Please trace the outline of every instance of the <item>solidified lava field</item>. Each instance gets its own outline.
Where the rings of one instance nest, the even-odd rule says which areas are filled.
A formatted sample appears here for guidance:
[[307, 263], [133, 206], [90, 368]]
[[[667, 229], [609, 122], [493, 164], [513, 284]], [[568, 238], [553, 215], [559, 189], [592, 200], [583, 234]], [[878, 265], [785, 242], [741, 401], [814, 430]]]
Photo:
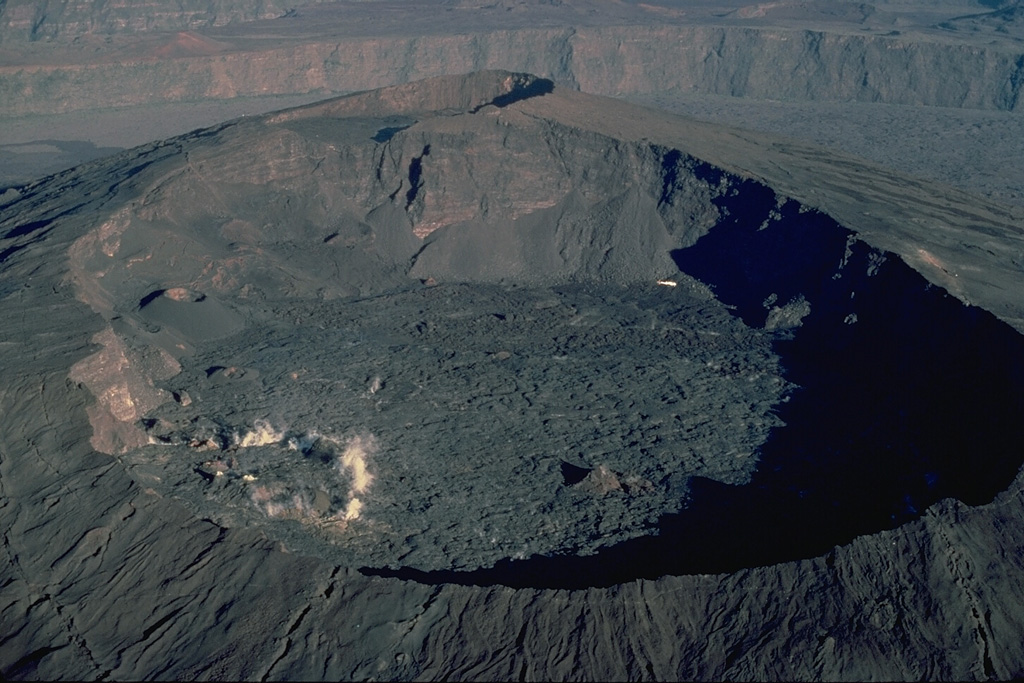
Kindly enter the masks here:
[[[421, 569], [479, 569], [502, 559], [543, 554], [585, 554], [616, 541], [650, 533], [660, 516], [685, 506], [690, 477], [698, 476], [729, 484], [747, 484], [756, 466], [755, 450], [780, 421], [772, 414], [786, 387], [766, 333], [745, 326], [718, 303], [671, 286], [570, 285], [551, 289], [440, 285], [353, 301], [290, 304], [279, 323], [203, 345], [172, 385], [188, 387], [189, 404], [172, 403], [147, 415], [152, 444], [123, 456], [140, 478], [159, 481], [158, 489], [224, 525], [269, 524], [293, 548], [323, 554], [340, 563], [385, 566], [406, 564]], [[355, 447], [373, 479], [358, 493], [353, 470], [340, 461]], [[352, 499], [359, 499], [358, 515], [347, 513]]]

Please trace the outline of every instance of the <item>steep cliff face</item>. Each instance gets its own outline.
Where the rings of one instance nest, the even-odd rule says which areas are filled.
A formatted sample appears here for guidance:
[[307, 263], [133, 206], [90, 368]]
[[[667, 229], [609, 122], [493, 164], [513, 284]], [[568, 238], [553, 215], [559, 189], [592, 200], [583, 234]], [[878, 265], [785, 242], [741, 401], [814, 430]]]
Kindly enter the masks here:
[[1024, 409], [1019, 215], [806, 148], [592, 97], [523, 74], [489, 73], [394, 87], [198, 131], [83, 166], [0, 196], [0, 415], [3, 616], [0, 668], [5, 678], [510, 679], [1008, 679], [1023, 673], [1024, 554], [1019, 413]]
[[586, 33], [573, 45], [573, 73], [582, 90], [613, 94], [679, 88], [739, 97], [792, 100], [873, 101], [912, 105], [1009, 109], [1017, 108], [1024, 71], [1024, 63], [1018, 53], [887, 36], [862, 36], [806, 30], [706, 28], [681, 31], [653, 28], [629, 30], [617, 36], [614, 31]]
[[678, 90], [767, 99], [883, 102], [896, 104], [1017, 110], [1024, 85], [1024, 53], [1012, 46], [957, 43], [933, 38], [733, 26], [693, 26], [655, 25], [470, 31], [459, 35], [438, 35], [358, 37], [273, 47], [258, 52], [232, 51], [173, 59], [143, 58], [66, 66], [0, 66], [0, 113], [10, 116], [138, 105], [149, 102], [184, 101], [286, 93], [359, 91], [437, 75], [497, 68], [527, 71], [598, 94], [619, 95]]

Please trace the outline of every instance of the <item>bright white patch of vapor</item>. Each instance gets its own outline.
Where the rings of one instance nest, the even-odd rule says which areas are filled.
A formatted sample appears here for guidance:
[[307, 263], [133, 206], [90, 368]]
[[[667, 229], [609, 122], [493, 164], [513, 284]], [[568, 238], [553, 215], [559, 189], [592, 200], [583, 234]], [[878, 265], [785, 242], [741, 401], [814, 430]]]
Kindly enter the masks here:
[[345, 521], [356, 519], [359, 517], [362, 506], [362, 502], [357, 498], [352, 498], [349, 502], [345, 511], [343, 518]]
[[[333, 456], [333, 471], [350, 480], [347, 503], [344, 508], [333, 513], [314, 504], [317, 489], [299, 482], [270, 484], [253, 487], [250, 493], [251, 501], [266, 514], [274, 518], [288, 518], [314, 522], [346, 522], [360, 518], [364, 503], [356, 494], [365, 494], [375, 478], [368, 468], [367, 458], [377, 449], [377, 439], [371, 434], [356, 435], [343, 441], [312, 430], [302, 434], [288, 434], [275, 428], [267, 421], [257, 419], [252, 430], [241, 436], [235, 435], [234, 442], [239, 448], [280, 444], [292, 451], [297, 451], [306, 456], [315, 451]], [[328, 482], [320, 481], [318, 487], [324, 486]]]
[[367, 470], [366, 457], [369, 452], [376, 449], [376, 439], [371, 435], [354, 437], [349, 440], [339, 460], [341, 467], [346, 468], [350, 471], [353, 480], [352, 487], [352, 493], [362, 493], [366, 491], [373, 480], [373, 475]]
[[264, 420], [255, 420], [254, 429], [241, 436], [234, 434], [234, 441], [237, 446], [241, 448], [255, 447], [280, 443], [285, 438], [285, 432], [274, 429], [270, 423]]

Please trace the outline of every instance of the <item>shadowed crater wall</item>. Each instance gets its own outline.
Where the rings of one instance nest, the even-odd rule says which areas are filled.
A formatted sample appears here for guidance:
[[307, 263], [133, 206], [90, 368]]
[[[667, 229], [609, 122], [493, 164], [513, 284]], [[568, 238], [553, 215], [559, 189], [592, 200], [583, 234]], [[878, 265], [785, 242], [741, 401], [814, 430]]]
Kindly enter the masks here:
[[[1021, 466], [1021, 416], [1024, 405], [1024, 338], [988, 312], [965, 304], [928, 282], [894, 255], [874, 250], [827, 216], [803, 209], [794, 202], [779, 203], [771, 189], [747, 181], [715, 201], [724, 218], [693, 246], [672, 252], [680, 270], [707, 283], [746, 325], [773, 331], [785, 377], [799, 387], [776, 410], [783, 422], [760, 448], [758, 469], [748, 485], [734, 486], [694, 476], [686, 509], [660, 518], [657, 535], [628, 540], [586, 556], [537, 556], [471, 572], [363, 569], [364, 574], [400, 577], [427, 583], [575, 589], [609, 586], [638, 578], [724, 572], [822, 555], [858, 536], [894, 527], [920, 516], [928, 506], [948, 496], [972, 505], [986, 504], [1010, 484]], [[712, 183], [716, 171], [701, 169]], [[565, 476], [579, 479], [584, 473], [572, 471]]]

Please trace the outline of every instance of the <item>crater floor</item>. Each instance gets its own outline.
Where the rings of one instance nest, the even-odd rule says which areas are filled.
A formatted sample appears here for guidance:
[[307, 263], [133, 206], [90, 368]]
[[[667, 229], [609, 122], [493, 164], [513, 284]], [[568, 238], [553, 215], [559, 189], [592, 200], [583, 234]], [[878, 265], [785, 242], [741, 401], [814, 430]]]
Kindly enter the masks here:
[[746, 484], [756, 468], [755, 451], [779, 421], [772, 412], [787, 390], [767, 333], [747, 327], [692, 282], [680, 285], [567, 285], [555, 288], [511, 288], [492, 285], [438, 285], [351, 301], [291, 303], [286, 310], [267, 311], [270, 322], [239, 335], [201, 344], [166, 388], [180, 398], [153, 411], [146, 420], [152, 444], [123, 455], [136, 477], [224, 526], [260, 526], [292, 548], [348, 564], [470, 570], [536, 554], [592, 554], [597, 548], [654, 531], [658, 518], [685, 505], [690, 477], [699, 476], [726, 484]]

